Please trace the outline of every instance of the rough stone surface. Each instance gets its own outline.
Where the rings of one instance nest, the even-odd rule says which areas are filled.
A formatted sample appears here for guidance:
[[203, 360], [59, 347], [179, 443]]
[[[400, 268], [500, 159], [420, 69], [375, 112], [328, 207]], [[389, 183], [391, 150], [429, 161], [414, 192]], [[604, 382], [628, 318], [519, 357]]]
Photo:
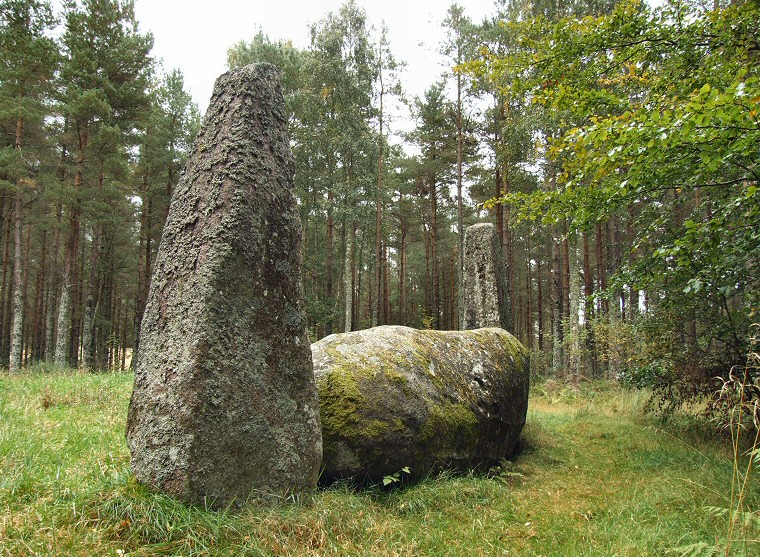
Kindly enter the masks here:
[[485, 327], [498, 327], [511, 331], [510, 311], [504, 264], [498, 236], [495, 226], [489, 223], [481, 223], [465, 228], [463, 286], [464, 329], [473, 329]]
[[440, 469], [486, 469], [513, 454], [526, 418], [529, 383], [526, 348], [503, 329], [491, 328], [467, 331], [441, 331], [419, 330], [398, 326], [381, 326], [365, 330], [328, 336], [312, 345], [315, 375], [318, 388], [324, 447], [322, 480], [328, 482], [341, 478], [352, 478], [357, 481], [380, 482], [384, 476], [410, 467], [412, 481]]
[[303, 491], [315, 487], [321, 459], [321, 432], [309, 342], [306, 333], [300, 272], [300, 225], [293, 183], [294, 164], [289, 145], [285, 107], [276, 67], [260, 63], [219, 76], [202, 128], [172, 200], [159, 251], [142, 326], [134, 389], [128, 414], [127, 439], [132, 456], [131, 469], [139, 481], [187, 501], [219, 507], [253, 498], [264, 499]]

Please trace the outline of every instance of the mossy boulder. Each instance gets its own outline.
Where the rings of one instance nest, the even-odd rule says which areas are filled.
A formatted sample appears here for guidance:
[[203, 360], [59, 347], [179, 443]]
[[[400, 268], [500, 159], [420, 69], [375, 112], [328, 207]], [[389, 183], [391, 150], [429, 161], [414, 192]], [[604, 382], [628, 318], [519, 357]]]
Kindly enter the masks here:
[[417, 330], [400, 326], [383, 326], [365, 330], [329, 336], [311, 345], [318, 392], [323, 441], [323, 483], [348, 477], [360, 482], [380, 482], [383, 477], [408, 467], [413, 481], [442, 469], [487, 469], [513, 454], [526, 419], [529, 381], [526, 348], [504, 329], [490, 328], [465, 331], [443, 331]]

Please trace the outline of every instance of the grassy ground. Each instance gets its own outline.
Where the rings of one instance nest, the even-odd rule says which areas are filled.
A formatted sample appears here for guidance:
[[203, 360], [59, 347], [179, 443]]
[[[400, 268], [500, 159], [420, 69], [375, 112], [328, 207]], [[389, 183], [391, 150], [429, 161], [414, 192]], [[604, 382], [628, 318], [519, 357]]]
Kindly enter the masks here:
[[[189, 508], [139, 486], [129, 477], [124, 425], [132, 378], [130, 374], [37, 373], [11, 377], [0, 374], [0, 557], [40, 555], [231, 555], [400, 555], [629, 556], [662, 555], [679, 546], [712, 547], [726, 535], [726, 519], [713, 516], [708, 507], [728, 508], [732, 469], [730, 448], [684, 422], [663, 423], [640, 413], [644, 395], [620, 391], [612, 385], [587, 385], [579, 392], [546, 383], [533, 389], [523, 453], [493, 477], [442, 477], [390, 492], [372, 489], [357, 493], [343, 485], [319, 491], [312, 497], [266, 509], [252, 507], [236, 515]], [[731, 555], [760, 555], [759, 531], [745, 530]], [[760, 509], [760, 482], [755, 481], [747, 499], [749, 509]]]

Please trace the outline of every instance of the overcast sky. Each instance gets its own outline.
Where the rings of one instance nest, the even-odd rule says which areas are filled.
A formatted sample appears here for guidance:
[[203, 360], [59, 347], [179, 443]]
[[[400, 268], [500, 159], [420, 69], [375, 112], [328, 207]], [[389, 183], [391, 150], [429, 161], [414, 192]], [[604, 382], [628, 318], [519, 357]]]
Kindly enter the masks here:
[[[155, 37], [154, 55], [163, 60], [165, 69], [179, 68], [184, 73], [186, 86], [203, 113], [206, 109], [216, 77], [226, 70], [226, 52], [231, 45], [240, 40], [249, 41], [260, 27], [272, 40], [289, 39], [299, 48], [307, 48], [309, 41], [309, 25], [320, 20], [327, 13], [337, 11], [343, 2], [339, 0], [135, 0], [136, 16], [142, 31], [151, 31]], [[408, 63], [402, 83], [410, 96], [420, 95], [444, 70], [440, 56], [435, 53], [443, 35], [440, 25], [451, 2], [431, 0], [356, 0], [357, 4], [365, 9], [370, 23], [378, 27], [384, 21], [388, 28], [391, 47], [397, 58]], [[476, 22], [494, 12], [492, 0], [459, 0], [467, 15]]]

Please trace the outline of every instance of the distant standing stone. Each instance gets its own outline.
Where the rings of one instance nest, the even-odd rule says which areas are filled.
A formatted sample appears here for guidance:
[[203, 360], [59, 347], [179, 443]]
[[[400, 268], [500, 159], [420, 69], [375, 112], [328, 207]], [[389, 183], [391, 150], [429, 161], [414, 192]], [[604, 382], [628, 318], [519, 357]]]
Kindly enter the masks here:
[[507, 286], [502, 254], [499, 239], [494, 224], [482, 223], [470, 226], [465, 231], [465, 242], [463, 282], [464, 330], [486, 327], [500, 327], [508, 331], [512, 330]]
[[316, 485], [322, 453], [321, 432], [309, 340], [306, 333], [300, 271], [300, 225], [294, 189], [294, 165], [287, 133], [287, 117], [276, 67], [260, 63], [223, 74], [217, 79], [208, 112], [173, 198], [161, 242], [142, 326], [134, 389], [128, 414], [127, 439], [132, 456], [131, 469], [139, 481], [189, 502], [221, 507], [251, 499], [269, 499], [309, 490]]

